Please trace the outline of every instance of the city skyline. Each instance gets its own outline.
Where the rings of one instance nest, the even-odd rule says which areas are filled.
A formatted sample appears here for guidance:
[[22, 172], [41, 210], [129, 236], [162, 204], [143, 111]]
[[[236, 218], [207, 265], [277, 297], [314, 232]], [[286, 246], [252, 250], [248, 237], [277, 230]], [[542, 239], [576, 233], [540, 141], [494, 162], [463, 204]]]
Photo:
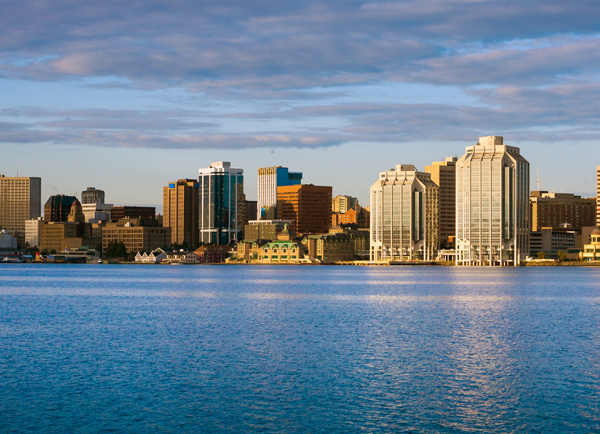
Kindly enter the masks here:
[[[439, 159], [459, 155], [480, 136], [498, 135], [530, 157], [532, 174], [539, 170], [543, 189], [590, 195], [595, 189], [594, 171], [597, 161], [588, 163], [589, 155], [597, 155], [599, 78], [597, 74], [600, 26], [596, 4], [585, 0], [577, 3], [436, 1], [426, 2], [348, 2], [307, 0], [288, 4], [266, 0], [256, 3], [234, 1], [224, 4], [202, 1], [85, 4], [58, 0], [49, 4], [26, 1], [4, 5], [0, 51], [0, 174], [43, 177], [43, 197], [79, 192], [89, 186], [105, 189], [111, 203], [160, 205], [163, 183], [194, 176], [197, 170], [213, 161], [227, 161], [246, 170], [246, 187], [256, 185], [256, 168], [280, 165], [302, 171], [307, 182], [335, 187], [333, 194], [350, 194], [366, 204], [372, 176], [397, 164], [414, 164], [419, 170]], [[245, 188], [249, 199], [256, 199], [254, 188]]]

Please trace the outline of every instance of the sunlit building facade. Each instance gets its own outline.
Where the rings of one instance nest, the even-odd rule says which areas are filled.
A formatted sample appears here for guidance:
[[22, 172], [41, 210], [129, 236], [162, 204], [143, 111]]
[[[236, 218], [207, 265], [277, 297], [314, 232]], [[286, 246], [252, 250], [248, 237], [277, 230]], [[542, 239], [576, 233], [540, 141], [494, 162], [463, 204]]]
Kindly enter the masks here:
[[456, 228], [457, 232], [456, 247], [456, 265], [519, 265], [528, 256], [530, 249], [529, 185], [530, 170], [529, 163], [520, 154], [519, 148], [503, 145], [503, 137], [495, 136], [480, 137], [477, 145], [467, 147], [465, 155], [459, 159], [456, 165]]
[[385, 172], [381, 172], [378, 181], [371, 186], [370, 198], [371, 208], [371, 221], [370, 260], [375, 261], [428, 260], [434, 260], [439, 246], [439, 196], [439, 188], [432, 180], [430, 174], [417, 171], [413, 165], [397, 165], [395, 169]]
[[25, 232], [25, 221], [31, 219], [35, 219], [41, 216], [41, 178], [29, 177], [6, 177], [0, 174], [0, 228], [9, 231]]
[[[257, 212], [257, 219], [266, 219], [277, 218], [277, 188], [283, 186], [300, 185], [302, 180], [302, 172], [289, 172], [288, 167], [276, 166], [273, 167], [261, 168], [258, 169], [258, 189]], [[271, 208], [275, 212], [272, 216], [265, 215], [265, 211]]]
[[199, 223], [200, 241], [205, 244], [212, 243], [219, 245], [227, 244], [232, 241], [237, 242], [243, 230], [242, 214], [239, 209], [243, 206], [243, 169], [232, 168], [230, 162], [211, 162], [210, 167], [199, 169]]

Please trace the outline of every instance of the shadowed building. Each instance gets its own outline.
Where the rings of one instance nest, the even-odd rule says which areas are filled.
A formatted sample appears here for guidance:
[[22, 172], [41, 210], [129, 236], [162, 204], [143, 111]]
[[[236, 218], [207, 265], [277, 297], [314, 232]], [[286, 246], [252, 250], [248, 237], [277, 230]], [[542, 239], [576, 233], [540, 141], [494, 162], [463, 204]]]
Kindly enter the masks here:
[[197, 180], [191, 179], [181, 179], [163, 188], [163, 227], [171, 227], [171, 243], [181, 245], [185, 242], [189, 248], [194, 249], [198, 246], [199, 236], [198, 228], [199, 216], [199, 184]]
[[102, 227], [102, 241], [103, 251], [106, 251], [110, 242], [123, 242], [128, 252], [151, 251], [160, 248], [164, 249], [171, 244], [171, 228], [159, 226], [158, 221], [153, 218], [151, 219], [123, 219], [116, 222], [112, 221]]
[[93, 187], [89, 187], [81, 193], [82, 201], [81, 200], [82, 205], [91, 204], [97, 204], [101, 205], [105, 203], [105, 193], [103, 190], [99, 190]]
[[79, 202], [75, 196], [61, 195], [52, 195], [44, 205], [44, 222], [67, 222], [72, 205], [75, 201]]
[[466, 147], [466, 153], [456, 164], [456, 186], [457, 190], [456, 217], [457, 238], [456, 243], [456, 265], [511, 265], [518, 266], [529, 255], [530, 249], [529, 182], [529, 163], [521, 156], [519, 148], [503, 145], [503, 137], [495, 136], [480, 137], [477, 145]]
[[116, 221], [124, 219], [156, 219], [155, 207], [131, 206], [112, 206], [110, 213], [110, 217], [112, 221]]
[[332, 187], [328, 186], [317, 186], [310, 184], [285, 186], [277, 188], [277, 206], [279, 219], [293, 221], [294, 223], [290, 229], [299, 235], [310, 233], [327, 233], [331, 223], [331, 209]]
[[0, 228], [10, 231], [25, 232], [25, 221], [31, 219], [36, 219], [41, 216], [41, 178], [23, 177], [6, 177], [0, 174]]
[[430, 174], [432, 181], [438, 185], [439, 189], [439, 216], [440, 242], [448, 245], [450, 237], [454, 237], [456, 233], [456, 190], [455, 186], [456, 182], [456, 157], [448, 157], [445, 161], [437, 162], [433, 162], [431, 166], [426, 166], [424, 171]]

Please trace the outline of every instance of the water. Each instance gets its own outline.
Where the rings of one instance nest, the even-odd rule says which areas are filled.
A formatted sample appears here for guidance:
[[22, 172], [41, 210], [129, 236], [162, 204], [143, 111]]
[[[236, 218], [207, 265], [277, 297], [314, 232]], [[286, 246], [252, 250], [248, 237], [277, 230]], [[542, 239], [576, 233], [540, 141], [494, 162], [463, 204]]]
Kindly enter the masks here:
[[339, 267], [34, 265], [0, 265], [0, 433], [162, 433], [217, 432], [282, 433], [493, 432], [586, 433], [600, 430], [600, 269], [556, 267], [539, 268]]

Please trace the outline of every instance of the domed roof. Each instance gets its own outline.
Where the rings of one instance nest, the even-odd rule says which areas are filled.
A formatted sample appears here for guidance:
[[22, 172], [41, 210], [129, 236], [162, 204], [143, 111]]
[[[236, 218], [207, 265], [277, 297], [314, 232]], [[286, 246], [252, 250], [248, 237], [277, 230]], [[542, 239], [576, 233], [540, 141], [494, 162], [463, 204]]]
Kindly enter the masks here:
[[600, 235], [600, 228], [596, 227], [591, 233], [591, 235]]

